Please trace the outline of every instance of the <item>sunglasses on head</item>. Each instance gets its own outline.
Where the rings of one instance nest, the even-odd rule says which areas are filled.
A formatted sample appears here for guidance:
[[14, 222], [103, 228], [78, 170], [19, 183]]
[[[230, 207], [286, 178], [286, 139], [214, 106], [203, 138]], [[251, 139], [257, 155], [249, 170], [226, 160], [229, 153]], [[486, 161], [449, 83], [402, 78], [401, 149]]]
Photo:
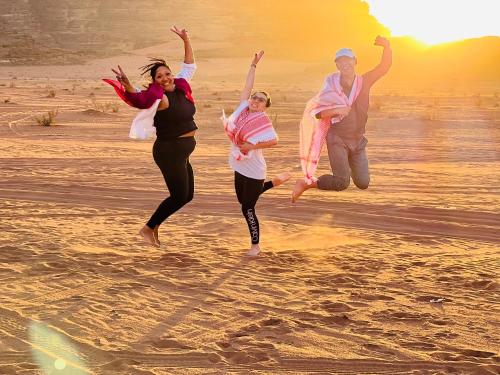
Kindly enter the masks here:
[[253, 100], [254, 100], [264, 103], [265, 101], [266, 103], [268, 99], [264, 97], [257, 95], [252, 95], [251, 98]]

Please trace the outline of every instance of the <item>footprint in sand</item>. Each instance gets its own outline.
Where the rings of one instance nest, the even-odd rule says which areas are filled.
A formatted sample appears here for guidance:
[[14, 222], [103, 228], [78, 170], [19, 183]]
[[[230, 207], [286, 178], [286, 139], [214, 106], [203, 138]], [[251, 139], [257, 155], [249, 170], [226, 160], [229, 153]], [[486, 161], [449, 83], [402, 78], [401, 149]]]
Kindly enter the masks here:
[[423, 295], [415, 298], [415, 301], [422, 303], [428, 303], [434, 306], [435, 307], [442, 307], [444, 302], [444, 304], [449, 303], [453, 301], [452, 299], [448, 297], [443, 297], [441, 294], [440, 296], [434, 295]]
[[271, 326], [276, 326], [280, 325], [283, 321], [282, 319], [274, 318], [268, 318], [270, 319], [263, 320], [260, 322], [260, 326], [262, 327]]
[[402, 343], [400, 344], [401, 346], [406, 348], [419, 350], [426, 351], [431, 351], [436, 349], [436, 345], [429, 342], [405, 342], [407, 343]]
[[[222, 350], [217, 353], [225, 359], [232, 364], [252, 364], [271, 360], [268, 353], [269, 350], [274, 349], [274, 345], [268, 343], [248, 341], [246, 338], [245, 342], [237, 343], [238, 350], [230, 342], [222, 341], [216, 343]], [[241, 336], [233, 336], [236, 340]]]
[[368, 350], [371, 351], [384, 354], [392, 355], [396, 355], [397, 354], [393, 351], [389, 349], [376, 344], [366, 343], [367, 344], [363, 344], [363, 347]]
[[392, 297], [380, 294], [365, 294], [354, 292], [350, 294], [353, 298], [358, 299], [365, 301], [392, 301], [395, 299]]
[[348, 325], [352, 323], [352, 322], [347, 315], [343, 314], [343, 315], [325, 317], [322, 320], [323, 323], [329, 325], [334, 325], [343, 327]]
[[183, 344], [173, 339], [167, 338], [161, 338], [151, 343], [151, 346], [157, 349], [186, 349], [190, 350], [195, 348], [191, 347]]
[[468, 349], [460, 351], [461, 354], [467, 357], [482, 358], [489, 358], [497, 355], [496, 354], [496, 353], [484, 351], [475, 350], [471, 349]]
[[384, 321], [385, 320], [392, 320], [409, 323], [413, 322], [417, 322], [432, 321], [433, 319], [432, 315], [427, 313], [418, 313], [390, 310], [390, 309], [375, 313], [373, 316], [375, 319]]
[[230, 348], [231, 346], [232, 345], [228, 342], [227, 342], [221, 341], [223, 342], [216, 342], [216, 345], [220, 347], [220, 348], [225, 350], [226, 349]]
[[239, 311], [239, 313], [240, 315], [248, 318], [253, 317], [256, 313], [257, 312], [251, 311]]
[[350, 306], [346, 304], [328, 301], [323, 301], [320, 305], [321, 308], [326, 311], [330, 313], [339, 313], [353, 311], [354, 309]]
[[481, 280], [473, 281], [469, 283], [465, 284], [465, 286], [470, 287], [474, 289], [485, 290], [494, 290], [498, 289], [498, 285], [495, 281], [485, 279], [487, 280]]
[[277, 274], [289, 272], [293, 272], [288, 268], [284, 268], [272, 267], [267, 267], [265, 270], [270, 274]]
[[[268, 257], [269, 263], [278, 266], [283, 266], [304, 265], [310, 262], [308, 259], [303, 256], [300, 252], [296, 251], [287, 251], [289, 252], [276, 254], [270, 253]], [[288, 268], [290, 267], [285, 267]]]
[[459, 361], [461, 360], [460, 356], [455, 353], [443, 352], [434, 352], [430, 354], [432, 357], [442, 361], [451, 362], [455, 361]]
[[234, 364], [242, 365], [243, 364], [254, 364], [260, 362], [269, 361], [270, 359], [268, 355], [264, 351], [248, 350], [243, 351], [225, 351], [220, 353], [229, 363]]
[[448, 331], [441, 331], [443, 332], [439, 332], [434, 335], [436, 338], [443, 339], [451, 340], [456, 338], [460, 336], [456, 333]]
[[184, 253], [174, 252], [170, 252], [161, 256], [158, 263], [178, 268], [184, 268], [189, 267], [196, 266], [200, 265], [200, 261], [194, 258], [189, 255]]

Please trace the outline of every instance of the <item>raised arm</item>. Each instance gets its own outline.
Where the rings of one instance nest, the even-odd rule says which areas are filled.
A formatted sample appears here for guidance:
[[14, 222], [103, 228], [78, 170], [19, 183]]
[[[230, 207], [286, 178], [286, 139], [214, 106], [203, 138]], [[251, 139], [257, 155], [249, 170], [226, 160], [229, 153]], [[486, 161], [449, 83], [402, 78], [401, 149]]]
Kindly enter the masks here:
[[383, 47], [383, 51], [380, 63], [372, 70], [368, 72], [363, 75], [363, 82], [371, 86], [375, 82], [388, 72], [392, 64], [392, 51], [390, 47], [390, 43], [388, 39], [380, 36], [377, 36], [374, 43], [377, 46]]
[[255, 54], [249, 69], [246, 80], [245, 85], [242, 92], [240, 96], [240, 102], [248, 99], [250, 95], [253, 88], [255, 77], [255, 73], [257, 65], [264, 53], [263, 49], [257, 53], [255, 53]]
[[185, 50], [184, 59], [184, 63], [187, 64], [194, 64], [195, 60], [194, 59], [194, 55], [188, 34], [186, 29], [179, 29], [174, 25], [170, 30], [176, 34], [183, 40], [184, 44], [184, 52]]
[[135, 89], [130, 82], [128, 78], [120, 66], [119, 64], [118, 66], [118, 71], [114, 69], [110, 69], [115, 73], [117, 79], [128, 93], [135, 93], [136, 91]]

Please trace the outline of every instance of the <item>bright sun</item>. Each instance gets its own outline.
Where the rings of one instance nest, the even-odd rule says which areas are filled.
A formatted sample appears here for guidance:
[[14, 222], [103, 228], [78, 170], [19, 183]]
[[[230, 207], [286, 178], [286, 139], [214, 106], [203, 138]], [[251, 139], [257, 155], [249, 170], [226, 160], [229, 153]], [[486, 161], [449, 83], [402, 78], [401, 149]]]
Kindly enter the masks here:
[[427, 44], [436, 44], [484, 36], [500, 36], [500, 23], [498, 19], [500, 12], [500, 0], [367, 0], [363, 0], [370, 5], [370, 12], [380, 22], [391, 30], [392, 36], [410, 36]]

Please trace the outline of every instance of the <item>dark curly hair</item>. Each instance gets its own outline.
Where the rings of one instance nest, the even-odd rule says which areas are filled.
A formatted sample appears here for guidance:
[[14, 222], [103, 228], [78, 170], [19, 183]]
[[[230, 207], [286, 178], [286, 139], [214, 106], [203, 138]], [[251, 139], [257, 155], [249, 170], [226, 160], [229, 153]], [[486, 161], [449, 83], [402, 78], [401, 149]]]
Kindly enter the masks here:
[[150, 63], [141, 67], [140, 66], [141, 71], [141, 75], [145, 75], [145, 74], [149, 73], [153, 81], [154, 81], [156, 73], [159, 67], [165, 67], [171, 70], [164, 59], [158, 58], [150, 58]]

